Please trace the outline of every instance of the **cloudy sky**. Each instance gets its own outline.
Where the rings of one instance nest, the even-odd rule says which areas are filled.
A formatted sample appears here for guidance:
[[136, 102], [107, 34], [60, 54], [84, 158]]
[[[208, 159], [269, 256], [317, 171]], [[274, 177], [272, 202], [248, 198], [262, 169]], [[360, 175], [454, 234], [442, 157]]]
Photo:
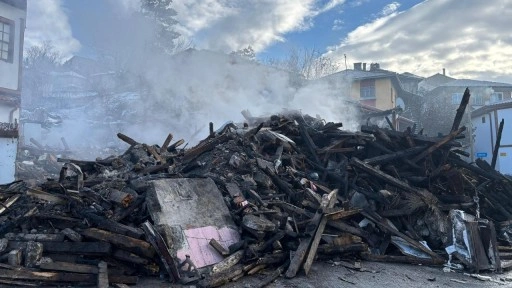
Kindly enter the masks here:
[[[350, 69], [353, 62], [379, 62], [383, 68], [400, 72], [411, 72], [425, 77], [446, 69], [448, 76], [506, 82], [512, 82], [512, 0], [397, 0], [229, 0], [175, 0], [172, 7], [178, 12], [179, 32], [197, 48], [230, 52], [250, 45], [257, 51], [259, 59], [285, 57], [291, 49], [315, 49], [344, 64], [345, 54]], [[112, 19], [129, 18], [132, 12], [138, 10], [138, 0], [29, 0], [26, 39], [26, 47], [49, 40], [65, 55], [88, 55], [105, 36], [100, 37]], [[107, 35], [112, 41], [123, 32], [122, 26], [115, 35]]]

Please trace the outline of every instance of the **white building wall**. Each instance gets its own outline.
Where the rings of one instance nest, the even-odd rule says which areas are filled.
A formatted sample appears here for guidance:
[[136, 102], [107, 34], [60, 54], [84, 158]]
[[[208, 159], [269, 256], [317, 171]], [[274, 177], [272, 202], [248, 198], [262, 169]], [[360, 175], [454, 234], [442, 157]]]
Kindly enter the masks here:
[[[14, 119], [18, 119], [18, 123], [19, 121], [19, 108], [8, 105], [3, 105], [0, 101], [0, 122], [9, 123], [14, 123]], [[13, 119], [9, 119], [12, 111], [14, 110], [12, 109], [16, 109], [13, 113]]]
[[19, 70], [20, 53], [19, 54], [21, 42], [20, 40], [22, 28], [22, 19], [26, 19], [26, 12], [21, 9], [6, 4], [0, 1], [0, 16], [8, 19], [14, 21], [15, 31], [14, 45], [13, 62], [11, 63], [0, 60], [0, 87], [12, 90], [18, 90], [18, 82]]
[[[494, 140], [493, 136], [491, 136], [494, 130], [494, 125], [492, 121], [493, 117], [488, 114], [483, 115], [472, 119], [472, 125], [475, 130], [474, 147], [474, 158], [481, 158], [486, 161], [490, 163], [492, 159], [492, 148]], [[487, 156], [481, 156], [485, 154]]]
[[[474, 128], [476, 128], [475, 133], [474, 146], [475, 158], [481, 158], [491, 164], [493, 151], [497, 136], [497, 130], [502, 119], [504, 119], [504, 127], [500, 143], [496, 164], [496, 170], [497, 170], [504, 174], [512, 175], [512, 108], [493, 110], [486, 114], [477, 117], [473, 117], [472, 122]], [[485, 118], [485, 123], [483, 123], [482, 118]], [[482, 157], [483, 153], [487, 156]]]
[[6, 138], [0, 138], [0, 184], [4, 184], [12, 182], [15, 180], [15, 164], [17, 148], [18, 139]]

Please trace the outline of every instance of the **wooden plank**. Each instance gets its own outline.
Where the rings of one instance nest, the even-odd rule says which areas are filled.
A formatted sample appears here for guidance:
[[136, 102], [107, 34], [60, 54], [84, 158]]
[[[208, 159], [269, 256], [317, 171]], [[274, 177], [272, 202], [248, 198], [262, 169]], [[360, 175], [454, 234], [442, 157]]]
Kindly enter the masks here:
[[174, 257], [170, 253], [166, 243], [162, 237], [154, 228], [152, 224], [148, 220], [142, 224], [142, 228], [144, 231], [148, 240], [156, 251], [160, 258], [164, 266], [170, 277], [171, 282], [175, 282], [179, 281], [181, 277], [179, 270], [177, 266]]
[[[313, 236], [309, 236], [303, 239], [302, 239], [299, 245], [292, 258], [285, 275], [286, 278], [293, 278], [296, 274], [302, 265], [314, 237]], [[322, 220], [323, 210], [329, 205], [332, 198], [327, 198], [326, 200], [322, 199], [322, 207], [323, 209], [319, 209], [315, 214], [315, 215], [308, 225], [306, 233], [309, 233], [310, 235], [314, 235]], [[338, 191], [336, 189], [327, 195], [334, 195], [333, 192]]]
[[56, 204], [64, 204], [68, 202], [65, 198], [58, 195], [53, 194], [38, 190], [34, 188], [27, 188], [26, 195], [27, 195], [31, 197], [50, 202]]
[[98, 264], [98, 268], [97, 287], [100, 288], [109, 288], [108, 269], [107, 263], [103, 261], [99, 261], [101, 262]]
[[119, 234], [113, 233], [108, 231], [95, 228], [89, 228], [80, 233], [84, 236], [94, 239], [111, 243], [117, 246], [122, 248], [133, 252], [139, 255], [150, 258], [154, 256], [155, 252], [151, 244], [145, 241], [141, 240], [131, 237]]
[[86, 213], [82, 215], [92, 223], [96, 225], [100, 228], [107, 230], [111, 232], [139, 239], [144, 235], [144, 231], [142, 229], [125, 225], [97, 215], [93, 213]]
[[[315, 258], [317, 250], [319, 244], [324, 230], [328, 220], [328, 218], [323, 215], [321, 220], [318, 226], [314, 237], [310, 247], [308, 255], [305, 262], [303, 266], [306, 275], [308, 274]], [[337, 197], [336, 197], [338, 190], [336, 189], [329, 193], [330, 194], [325, 194], [322, 199], [321, 208], [323, 212], [327, 209], [333, 207], [336, 201]]]
[[13, 204], [21, 197], [21, 194], [17, 194], [10, 197], [3, 203], [2, 204], [0, 208], [0, 215], [2, 214]]
[[67, 262], [53, 261], [55, 262], [46, 262], [40, 263], [39, 268], [43, 270], [61, 271], [66, 272], [82, 273], [89, 274], [98, 274], [98, 267], [96, 266], [83, 264], [79, 264]]
[[173, 135], [170, 133], [169, 133], [160, 149], [160, 153], [164, 153], [167, 152], [167, 149], [169, 145], [173, 138]]
[[[84, 255], [107, 255], [111, 253], [112, 247], [110, 243], [104, 242], [40, 242], [44, 244], [43, 245], [45, 253], [64, 253]], [[27, 242], [17, 241], [9, 241], [8, 245], [8, 249], [16, 249], [25, 248]]]
[[[76, 282], [93, 283], [97, 283], [97, 279], [96, 275], [92, 274], [71, 273], [65, 272], [45, 272], [39, 271], [17, 270], [0, 269], [0, 278], [4, 278], [16, 280], [31, 280], [35, 281], [56, 282]], [[109, 282], [113, 283], [136, 284], [138, 279], [138, 278], [134, 276], [114, 275], [109, 275]]]
[[387, 163], [395, 160], [411, 156], [418, 153], [427, 147], [425, 146], [417, 146], [404, 150], [403, 150], [396, 152], [383, 155], [365, 159], [364, 162], [370, 165], [375, 165]]
[[131, 138], [121, 133], [117, 133], [117, 137], [131, 146], [136, 146], [134, 145], [140, 144], [138, 142]]
[[149, 263], [148, 259], [142, 258], [137, 255], [125, 250], [124, 250], [119, 249], [114, 252], [113, 257], [115, 258], [123, 261], [141, 265], [145, 265], [149, 264]]
[[220, 244], [216, 239], [212, 238], [209, 242], [209, 243], [217, 252], [223, 256], [227, 256], [229, 255], [229, 251]]
[[216, 274], [225, 271], [239, 263], [242, 259], [245, 253], [245, 251], [243, 250], [239, 250], [231, 255], [220, 262], [213, 265], [211, 272], [211, 274]]
[[62, 234], [42, 234], [14, 233], [7, 233], [4, 237], [9, 240], [16, 241], [31, 241], [52, 242], [63, 242], [64, 240], [64, 235]]

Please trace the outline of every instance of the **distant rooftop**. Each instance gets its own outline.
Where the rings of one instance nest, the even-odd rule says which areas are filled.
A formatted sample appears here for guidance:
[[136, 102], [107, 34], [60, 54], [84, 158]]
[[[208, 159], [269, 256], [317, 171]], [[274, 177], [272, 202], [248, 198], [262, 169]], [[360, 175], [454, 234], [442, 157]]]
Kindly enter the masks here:
[[508, 83], [504, 83], [489, 81], [485, 81], [466, 79], [459, 79], [444, 83], [438, 86], [449, 87], [512, 87], [512, 84]]

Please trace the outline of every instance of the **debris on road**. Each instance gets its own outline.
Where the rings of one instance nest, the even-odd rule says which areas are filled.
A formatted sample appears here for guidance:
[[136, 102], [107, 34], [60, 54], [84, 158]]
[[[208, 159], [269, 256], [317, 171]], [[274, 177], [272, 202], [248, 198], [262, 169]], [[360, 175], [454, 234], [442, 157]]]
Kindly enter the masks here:
[[267, 285], [281, 274], [291, 278], [301, 271], [309, 274], [312, 263], [320, 259], [329, 259], [350, 269], [360, 269], [340, 259], [359, 259], [432, 265], [441, 265], [448, 261], [462, 263], [472, 274], [484, 270], [500, 271], [510, 267], [512, 206], [512, 181], [492, 168], [490, 164], [480, 159], [473, 165], [462, 160], [467, 156], [458, 141], [465, 131], [456, 117], [451, 133], [441, 137], [430, 137], [414, 133], [410, 128], [402, 132], [373, 126], [363, 126], [360, 132], [342, 131], [340, 123], [326, 123], [318, 118], [292, 112], [267, 118], [247, 118], [248, 125], [240, 127], [230, 123], [215, 131], [212, 124], [209, 137], [190, 149], [181, 148], [185, 141], [181, 139], [174, 142], [170, 133], [162, 146], [140, 143], [126, 135], [118, 134], [119, 138], [131, 146], [121, 155], [90, 161], [59, 158], [53, 162], [63, 165], [56, 177], [33, 187], [23, 180], [0, 186], [0, 284], [45, 285], [87, 284], [107, 287], [108, 283], [135, 284], [140, 275], [166, 275], [172, 283], [196, 284], [202, 287], [216, 287], [248, 275], [268, 271], [259, 286]]

